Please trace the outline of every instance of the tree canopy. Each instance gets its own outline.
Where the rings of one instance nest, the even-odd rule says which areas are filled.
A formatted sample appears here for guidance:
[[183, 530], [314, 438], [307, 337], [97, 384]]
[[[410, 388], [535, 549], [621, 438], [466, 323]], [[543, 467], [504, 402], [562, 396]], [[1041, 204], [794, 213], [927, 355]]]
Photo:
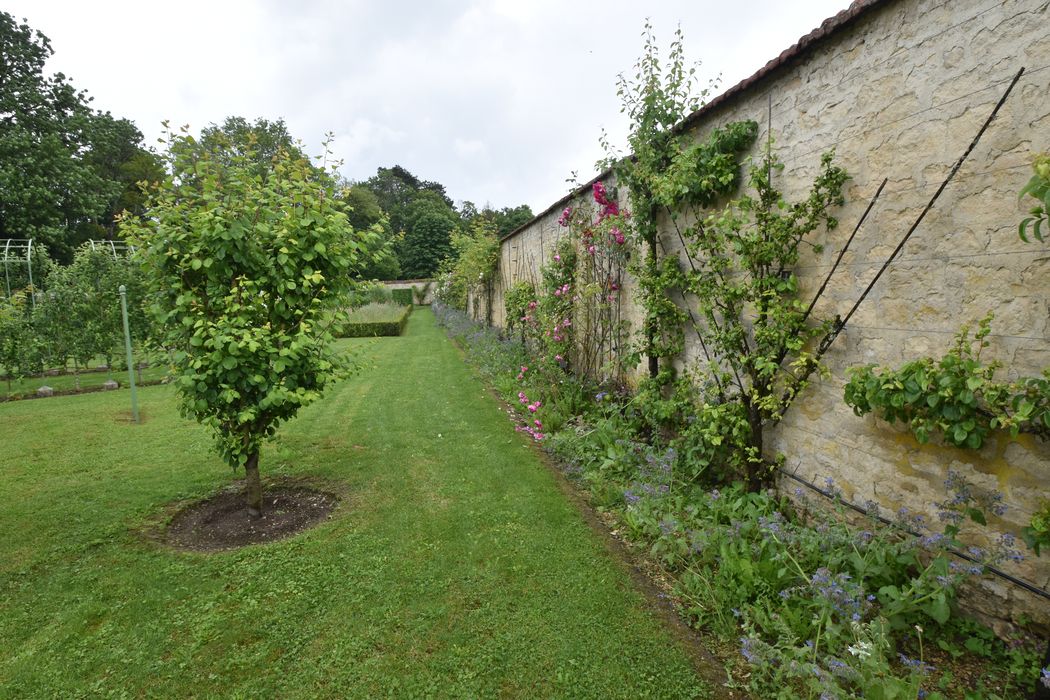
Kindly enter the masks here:
[[378, 168], [376, 175], [360, 184], [374, 195], [381, 210], [387, 214], [394, 241], [400, 273], [404, 278], [421, 278], [432, 277], [441, 269], [443, 261], [456, 256], [452, 240], [456, 232], [470, 232], [477, 221], [483, 221], [486, 228], [494, 230], [500, 238], [530, 220], [533, 215], [527, 204], [495, 210], [487, 205], [480, 210], [473, 202], [463, 201], [457, 211], [443, 184], [433, 181], [423, 180], [400, 165], [387, 168]]
[[245, 468], [249, 515], [260, 515], [262, 499], [258, 468], [260, 444], [302, 407], [318, 399], [340, 362], [334, 351], [326, 323], [330, 310], [349, 286], [352, 266], [370, 249], [365, 235], [353, 230], [336, 195], [333, 177], [321, 177], [302, 154], [277, 147], [264, 173], [257, 155], [249, 150], [226, 159], [200, 147], [188, 134], [170, 134], [167, 160], [170, 176], [150, 192], [147, 219], [126, 218], [124, 230], [140, 247], [155, 295], [154, 313], [170, 347], [176, 348], [177, 384], [184, 412], [214, 429], [220, 453], [231, 466]]
[[112, 221], [120, 206], [137, 207], [135, 178], [152, 178], [160, 174], [151, 153], [142, 147], [142, 135], [132, 122], [93, 109], [86, 93], [77, 90], [63, 73], [47, 75], [43, 69], [53, 50], [47, 37], [5, 12], [0, 12], [0, 238], [33, 238], [50, 249], [57, 261], [70, 262], [78, 245], [89, 238], [100, 238], [113, 231]]

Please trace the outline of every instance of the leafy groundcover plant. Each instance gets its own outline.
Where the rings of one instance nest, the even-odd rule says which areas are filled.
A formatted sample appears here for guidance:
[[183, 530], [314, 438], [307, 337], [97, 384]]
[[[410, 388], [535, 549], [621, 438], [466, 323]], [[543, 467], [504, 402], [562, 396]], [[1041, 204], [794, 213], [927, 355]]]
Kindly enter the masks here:
[[[467, 352], [468, 359], [511, 405], [510, 417], [526, 432], [558, 458], [568, 474], [589, 490], [593, 503], [618, 517], [625, 533], [669, 573], [682, 611], [692, 624], [738, 644], [739, 658], [727, 659], [736, 679], [761, 697], [800, 698], [871, 698], [963, 697], [958, 686], [968, 685], [967, 698], [1022, 697], [1039, 673], [1038, 652], [1029, 639], [1004, 643], [980, 625], [955, 613], [956, 593], [963, 581], [984, 575], [986, 566], [1021, 557], [1012, 537], [1004, 534], [991, 548], [967, 547], [962, 541], [966, 524], [1005, 510], [1001, 494], [982, 492], [951, 471], [946, 477], [944, 501], [935, 505], [936, 522], [904, 509], [882, 522], [877, 504], [865, 503], [866, 516], [850, 517], [832, 481], [821, 486], [840, 503], [831, 510], [799, 490], [790, 498], [771, 490], [751, 492], [741, 483], [701, 483], [684, 470], [671, 440], [645, 431], [648, 398], [563, 373], [552, 385], [551, 375], [534, 372], [527, 345], [470, 321], [464, 314], [436, 304], [437, 319]], [[951, 555], [949, 549], [964, 549], [969, 561]]]

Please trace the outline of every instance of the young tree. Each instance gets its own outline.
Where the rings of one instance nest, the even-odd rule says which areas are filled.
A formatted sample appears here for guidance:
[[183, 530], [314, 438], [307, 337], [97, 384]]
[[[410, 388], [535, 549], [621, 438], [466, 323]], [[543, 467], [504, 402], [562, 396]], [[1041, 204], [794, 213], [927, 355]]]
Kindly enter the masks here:
[[12, 381], [23, 377], [31, 372], [39, 370], [42, 359], [40, 339], [34, 331], [31, 321], [28, 293], [24, 290], [19, 290], [10, 297], [0, 296], [0, 367], [6, 380], [8, 394], [10, 397]]
[[445, 291], [443, 295], [445, 303], [455, 308], [466, 310], [468, 295], [483, 296], [487, 315], [486, 322], [491, 323], [492, 290], [499, 254], [499, 240], [496, 228], [488, 218], [478, 216], [474, 218], [468, 231], [452, 233], [451, 243], [455, 256], [446, 259], [442, 267]]
[[331, 338], [324, 323], [326, 312], [350, 286], [349, 270], [367, 249], [366, 234], [354, 232], [333, 191], [334, 178], [322, 176], [302, 155], [277, 147], [265, 169], [250, 151], [219, 159], [185, 133], [170, 135], [166, 158], [171, 175], [149, 193], [149, 219], [127, 218], [123, 232], [139, 246], [155, 293], [154, 312], [170, 346], [176, 348], [177, 384], [184, 412], [214, 429], [220, 453], [233, 468], [245, 468], [248, 516], [259, 517], [263, 508], [258, 456], [263, 439], [272, 436], [281, 422], [294, 417], [300, 408], [318, 399], [341, 363], [331, 348]]

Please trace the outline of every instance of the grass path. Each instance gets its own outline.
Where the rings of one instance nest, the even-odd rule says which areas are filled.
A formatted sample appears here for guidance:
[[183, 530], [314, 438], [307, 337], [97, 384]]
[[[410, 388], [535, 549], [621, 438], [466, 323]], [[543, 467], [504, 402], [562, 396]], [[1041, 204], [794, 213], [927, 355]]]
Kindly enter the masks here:
[[413, 314], [405, 337], [349, 342], [372, 367], [343, 383], [282, 430], [260, 463], [270, 479], [305, 477], [328, 485], [344, 499], [333, 518], [319, 527], [283, 542], [209, 555], [176, 552], [152, 543], [140, 534], [146, 523], [160, 519], [168, 502], [211, 493], [232, 478], [212, 454], [206, 432], [179, 416], [169, 387], [144, 388], [139, 397], [148, 422], [138, 427], [124, 423], [127, 395], [119, 392], [0, 405], [0, 480], [0, 697], [566, 697], [679, 698], [705, 694], [686, 656], [535, 457], [424, 310]]

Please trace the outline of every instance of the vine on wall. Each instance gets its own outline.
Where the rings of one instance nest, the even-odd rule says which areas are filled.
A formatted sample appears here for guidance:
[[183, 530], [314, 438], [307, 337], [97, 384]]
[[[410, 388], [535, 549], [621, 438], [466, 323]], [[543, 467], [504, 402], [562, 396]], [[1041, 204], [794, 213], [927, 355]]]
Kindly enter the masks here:
[[[982, 351], [989, 346], [990, 325], [995, 314], [990, 313], [980, 321], [971, 341], [969, 324], [961, 328], [948, 352], [940, 359], [925, 357], [907, 362], [896, 369], [871, 365], [850, 369], [850, 378], [844, 389], [844, 400], [859, 417], [872, 413], [888, 422], [906, 425], [921, 444], [934, 437], [959, 448], [980, 449], [995, 433], [1006, 433], [1015, 438], [1020, 433], [1034, 434], [1043, 440], [1050, 440], [1050, 368], [1045, 368], [1039, 376], [1023, 377], [1007, 382], [995, 378], [1004, 365], [997, 361], [986, 363], [981, 360]], [[1039, 202], [1019, 224], [1017, 233], [1027, 243], [1030, 236], [1041, 243], [1045, 239], [1042, 227], [1050, 213], [1050, 154], [1039, 154], [1034, 157], [1032, 177], [1021, 191], [1018, 198], [1033, 197]], [[1023, 538], [1038, 556], [1041, 547], [1050, 546], [1050, 500], [1045, 500], [1022, 532]]]
[[[830, 210], [842, 204], [841, 190], [847, 176], [826, 154], [807, 200], [787, 203], [771, 179], [782, 168], [768, 149], [747, 168], [750, 192], [711, 212], [740, 186], [740, 156], [752, 147], [759, 129], [755, 121], [736, 122], [715, 130], [704, 140], [693, 140], [675, 128], [689, 109], [698, 105], [707, 92], [693, 97], [694, 69], [686, 69], [680, 33], [672, 44], [668, 67], [662, 69], [658, 50], [647, 26], [645, 48], [633, 81], [621, 76], [619, 93], [632, 124], [629, 142], [633, 156], [615, 162], [616, 179], [624, 185], [633, 210], [630, 240], [640, 249], [630, 268], [638, 280], [639, 300], [645, 314], [641, 340], [632, 359], [648, 358], [650, 380], [641, 390], [638, 408], [653, 429], [677, 441], [680, 467], [694, 478], [713, 469], [723, 479], [743, 478], [756, 489], [769, 477], [763, 459], [764, 431], [780, 419], [817, 365], [816, 356], [806, 350], [807, 342], [828, 332], [830, 323], [814, 322], [799, 296], [799, 283], [793, 272], [806, 237], [820, 227], [833, 228], [838, 224]], [[704, 354], [688, 378], [678, 378], [672, 361], [684, 351], [684, 334], [691, 324]], [[677, 255], [660, 256], [660, 218], [669, 221], [685, 253], [687, 268]], [[676, 293], [686, 300], [684, 306], [673, 301]]]
[[897, 369], [869, 365], [850, 370], [850, 379], [844, 390], [844, 399], [859, 417], [871, 413], [889, 422], [905, 424], [920, 443], [926, 443], [933, 435], [956, 447], [979, 449], [995, 431], [1005, 431], [1014, 437], [1022, 432], [1036, 434], [1045, 440], [1050, 439], [1050, 367], [1039, 377], [1026, 377], [1010, 382], [998, 381], [995, 376], [1002, 367], [1002, 362], [982, 362], [981, 352], [989, 346], [988, 337], [993, 314], [989, 314], [978, 323], [978, 329], [971, 340], [969, 325], [962, 327], [949, 351], [939, 360], [927, 357], [907, 362]]

